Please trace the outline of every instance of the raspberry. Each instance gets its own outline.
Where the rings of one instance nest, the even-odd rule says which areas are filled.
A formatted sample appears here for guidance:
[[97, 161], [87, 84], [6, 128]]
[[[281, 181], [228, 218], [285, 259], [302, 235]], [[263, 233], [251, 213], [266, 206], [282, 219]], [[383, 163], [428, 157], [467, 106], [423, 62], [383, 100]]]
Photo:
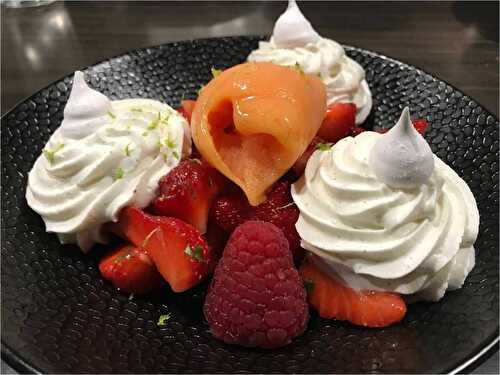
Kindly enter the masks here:
[[288, 247], [288, 242], [281, 230], [272, 224], [259, 221], [247, 221], [235, 230], [228, 241], [221, 260], [218, 264], [205, 301], [204, 313], [214, 336], [227, 343], [250, 347], [273, 348], [286, 345], [295, 337], [304, 332], [309, 316], [306, 295], [300, 276], [294, 267], [292, 257]]

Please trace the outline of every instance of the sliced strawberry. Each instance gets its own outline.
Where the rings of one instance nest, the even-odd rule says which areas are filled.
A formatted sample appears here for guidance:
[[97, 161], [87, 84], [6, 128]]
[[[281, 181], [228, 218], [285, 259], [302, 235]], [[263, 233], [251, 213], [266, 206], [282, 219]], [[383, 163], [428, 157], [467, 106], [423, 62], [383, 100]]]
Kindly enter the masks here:
[[307, 164], [307, 162], [316, 149], [318, 144], [325, 143], [325, 141], [321, 138], [317, 136], [315, 136], [307, 148], [304, 152], [298, 159], [295, 163], [292, 168], [296, 175], [297, 176], [301, 176], [303, 173]]
[[161, 283], [161, 277], [146, 250], [141, 248], [130, 245], [122, 245], [108, 252], [99, 262], [99, 269], [103, 277], [112, 282], [114, 286], [121, 290], [129, 293], [142, 294], [148, 292]]
[[309, 302], [318, 312], [321, 317], [329, 319], [347, 320], [353, 324], [370, 327], [384, 327], [398, 322], [403, 319], [406, 313], [406, 305], [404, 301], [398, 294], [385, 292], [371, 291], [358, 291], [345, 286], [336, 280], [332, 278], [312, 264], [306, 261], [300, 268], [300, 272], [307, 286], [309, 286], [308, 297]]
[[196, 102], [195, 100], [182, 100], [181, 103], [181, 107], [180, 107], [176, 110], [183, 115], [182, 116], [188, 121], [189, 124], [191, 121], [191, 116], [195, 106]]
[[213, 168], [206, 162], [194, 158], [183, 161], [166, 175], [160, 179], [159, 184], [160, 191], [159, 196], [155, 198], [152, 204], [154, 213], [158, 215], [176, 217], [185, 221], [193, 225], [202, 233], [206, 232], [207, 221], [210, 208], [214, 199], [218, 193], [224, 186], [226, 180], [217, 170]]
[[127, 207], [122, 210], [118, 223], [113, 225], [113, 230], [133, 243], [146, 249], [163, 278], [169, 283], [173, 291], [182, 292], [196, 285], [208, 275], [212, 258], [211, 252], [205, 240], [197, 229], [177, 218], [153, 216], [145, 213], [140, 209], [133, 207]]
[[335, 143], [341, 139], [349, 135], [355, 126], [355, 122], [356, 106], [351, 103], [335, 103], [328, 107], [322, 124], [317, 134], [320, 137], [327, 142]]
[[293, 255], [295, 261], [298, 262], [302, 259], [304, 252], [300, 245], [300, 237], [295, 227], [297, 221], [299, 216], [299, 211], [293, 201], [291, 196], [290, 185], [289, 181], [278, 181], [267, 195], [267, 200], [254, 208], [251, 217], [252, 220], [258, 219], [258, 220], [270, 222], [282, 230], [289, 243], [289, 248]]
[[426, 120], [424, 119], [415, 119], [417, 120], [413, 120], [412, 122], [416, 130], [423, 136], [425, 133], [428, 127], [428, 124]]
[[211, 217], [220, 227], [230, 233], [238, 226], [244, 222], [250, 220], [259, 220], [269, 222], [273, 224], [282, 230], [289, 242], [289, 247], [297, 262], [303, 257], [303, 251], [300, 245], [300, 238], [295, 228], [295, 224], [298, 219], [299, 212], [292, 199], [290, 192], [290, 183], [287, 181], [279, 181], [273, 186], [272, 190], [268, 193], [266, 201], [256, 207], [252, 207], [242, 192], [240, 191], [218, 197], [215, 201], [211, 211]]
[[245, 196], [240, 190], [236, 192], [232, 192], [224, 196], [220, 196], [215, 200], [210, 213], [212, 219], [217, 225], [230, 234], [237, 226], [250, 219], [251, 207]]

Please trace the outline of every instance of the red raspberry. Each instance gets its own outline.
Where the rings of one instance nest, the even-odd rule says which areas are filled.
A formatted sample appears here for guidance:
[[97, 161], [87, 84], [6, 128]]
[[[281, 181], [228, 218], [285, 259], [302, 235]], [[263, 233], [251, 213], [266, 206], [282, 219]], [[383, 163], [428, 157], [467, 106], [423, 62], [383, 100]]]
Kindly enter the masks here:
[[224, 342], [250, 347], [274, 348], [286, 345], [295, 337], [304, 332], [309, 316], [305, 290], [299, 275], [293, 264], [287, 241], [281, 230], [272, 224], [258, 221], [247, 221], [235, 230], [228, 241], [221, 260], [218, 264], [205, 301], [204, 313], [214, 336]]

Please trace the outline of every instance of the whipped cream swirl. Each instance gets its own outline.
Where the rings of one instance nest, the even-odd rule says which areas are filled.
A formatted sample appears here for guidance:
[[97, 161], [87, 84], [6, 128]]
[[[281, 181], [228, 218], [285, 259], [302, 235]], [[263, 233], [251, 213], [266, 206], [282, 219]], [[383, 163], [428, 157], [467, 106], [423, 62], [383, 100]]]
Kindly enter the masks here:
[[156, 194], [159, 179], [179, 163], [181, 156], [190, 152], [190, 136], [184, 131], [189, 128], [184, 118], [169, 106], [157, 101], [145, 99], [130, 99], [111, 102], [103, 95], [89, 88], [85, 83], [81, 74], [75, 73], [74, 86], [64, 113], [63, 123], [50, 138], [42, 154], [36, 161], [29, 175], [26, 197], [30, 207], [42, 216], [48, 232], [57, 232], [62, 243], [77, 243], [83, 251], [88, 251], [95, 242], [103, 243], [107, 242], [107, 234], [101, 229], [104, 223], [117, 220], [121, 208], [128, 205], [143, 207], [149, 204]]
[[417, 299], [439, 300], [445, 291], [460, 288], [474, 264], [474, 243], [478, 234], [479, 216], [475, 200], [468, 186], [455, 172], [436, 156], [434, 156], [435, 167], [433, 173], [425, 183], [405, 189], [392, 187], [380, 181], [370, 166], [370, 153], [376, 143], [386, 136], [373, 132], [364, 132], [354, 138], [347, 137], [335, 144], [330, 151], [316, 151], [309, 160], [304, 176], [292, 186], [292, 197], [301, 211], [296, 227], [302, 239], [302, 246], [313, 253], [312, 260], [353, 288], [389, 291], [410, 295]]
[[328, 105], [340, 102], [354, 103], [357, 108], [356, 123], [360, 124], [367, 118], [372, 106], [371, 92], [365, 79], [365, 73], [363, 69], [358, 63], [346, 56], [345, 51], [341, 45], [332, 40], [320, 37], [314, 30], [307, 19], [303, 16], [295, 1], [290, 1], [287, 11], [280, 16], [274, 28], [273, 35], [269, 42], [259, 42], [259, 48], [251, 52], [247, 60], [259, 62], [266, 61], [285, 66], [298, 67], [305, 73], [319, 76], [326, 86]]

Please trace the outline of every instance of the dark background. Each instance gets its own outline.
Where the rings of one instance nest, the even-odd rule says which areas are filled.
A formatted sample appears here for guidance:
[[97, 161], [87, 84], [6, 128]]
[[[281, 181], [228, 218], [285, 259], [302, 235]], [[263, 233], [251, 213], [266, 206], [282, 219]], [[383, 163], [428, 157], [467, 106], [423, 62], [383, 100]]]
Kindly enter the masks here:
[[[16, 9], [1, 7], [1, 114], [5, 113], [17, 103], [46, 85], [76, 70], [133, 49], [179, 40], [235, 35], [270, 34], [275, 20], [287, 5], [283, 2], [105, 2], [60, 2], [45, 7]], [[301, 9], [320, 34], [346, 44], [371, 50], [400, 60], [418, 67], [452, 84], [475, 99], [498, 117], [499, 109], [499, 56], [498, 52], [499, 18], [498, 2], [352, 2], [300, 2]], [[498, 353], [477, 370], [478, 373], [498, 373]], [[2, 373], [10, 371], [2, 361]]]

